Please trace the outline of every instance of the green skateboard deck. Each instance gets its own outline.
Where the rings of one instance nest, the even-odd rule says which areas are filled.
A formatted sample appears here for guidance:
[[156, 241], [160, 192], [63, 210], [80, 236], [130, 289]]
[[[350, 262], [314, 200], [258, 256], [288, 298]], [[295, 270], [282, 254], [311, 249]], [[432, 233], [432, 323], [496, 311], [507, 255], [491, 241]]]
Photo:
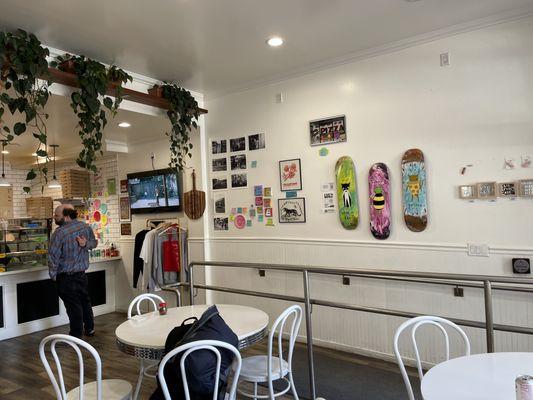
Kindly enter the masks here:
[[356, 180], [355, 169], [354, 164], [351, 158], [347, 156], [340, 157], [335, 166], [336, 175], [337, 197], [339, 209], [339, 217], [342, 224], [345, 229], [353, 230], [357, 227], [358, 223], [359, 210], [358, 206]]

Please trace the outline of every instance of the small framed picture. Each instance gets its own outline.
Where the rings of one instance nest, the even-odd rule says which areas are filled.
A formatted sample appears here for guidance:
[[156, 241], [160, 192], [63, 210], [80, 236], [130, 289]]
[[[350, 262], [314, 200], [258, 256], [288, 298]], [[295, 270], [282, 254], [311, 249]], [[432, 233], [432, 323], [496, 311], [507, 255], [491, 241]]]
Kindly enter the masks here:
[[244, 151], [246, 150], [246, 138], [244, 137], [240, 137], [238, 138], [234, 138], [230, 139], [230, 150], [231, 152]]
[[129, 222], [132, 220], [131, 219], [130, 198], [126, 196], [124, 197], [120, 197], [119, 203], [120, 213], [120, 221], [123, 222]]
[[223, 176], [219, 177], [213, 177], [212, 180], [212, 189], [213, 191], [220, 190], [227, 190], [228, 188], [228, 180], [226, 176]]
[[231, 171], [238, 170], [243, 170], [247, 169], [247, 161], [246, 154], [239, 154], [237, 155], [232, 155], [230, 158]]
[[324, 119], [314, 120], [309, 122], [310, 130], [310, 142], [311, 146], [318, 146], [328, 144], [338, 143], [347, 141], [346, 126], [345, 116], [341, 115]]
[[219, 158], [214, 158], [211, 160], [212, 164], [212, 172], [223, 172], [227, 171], [227, 158], [225, 157], [221, 157]]
[[278, 214], [280, 223], [305, 223], [306, 221], [305, 198], [283, 198], [278, 200]]
[[228, 217], [215, 217], [213, 220], [214, 230], [217, 231], [228, 231], [229, 222], [228, 221]]
[[116, 195], [116, 178], [110, 178], [106, 180], [107, 186], [107, 191], [110, 196]]
[[122, 223], [120, 224], [121, 232], [121, 236], [130, 236], [131, 234], [131, 223]]
[[519, 184], [519, 193], [521, 197], [533, 197], [533, 179], [528, 179], [524, 180], [520, 180], [518, 184]]
[[123, 194], [128, 193], [128, 180], [126, 179], [124, 180], [120, 180], [120, 193]]
[[498, 185], [499, 191], [499, 195], [500, 197], [509, 198], [514, 198], [519, 195], [518, 194], [518, 190], [519, 190], [516, 182], [507, 182], [503, 183], [499, 183]]
[[462, 199], [472, 200], [477, 198], [477, 189], [476, 185], [461, 185], [463, 186], [459, 186], [459, 197]]
[[301, 163], [301, 159], [292, 159], [286, 160], [279, 161], [280, 185], [280, 191], [293, 191], [302, 190]]
[[240, 188], [246, 188], [248, 185], [247, 174], [245, 173], [241, 173], [237, 174], [232, 174], [231, 177], [231, 188], [237, 189]]
[[212, 139], [211, 144], [212, 155], [213, 154], [222, 154], [227, 153], [227, 140], [225, 139]]
[[259, 133], [255, 134], [252, 134], [248, 136], [248, 147], [250, 151], [265, 149], [266, 146], [265, 141], [265, 134], [263, 133]]
[[223, 191], [222, 193], [216, 193], [214, 196], [214, 210], [215, 214], [226, 214], [226, 195]]
[[492, 200], [496, 199], [496, 182], [482, 182], [477, 184], [477, 189], [478, 199], [487, 200]]

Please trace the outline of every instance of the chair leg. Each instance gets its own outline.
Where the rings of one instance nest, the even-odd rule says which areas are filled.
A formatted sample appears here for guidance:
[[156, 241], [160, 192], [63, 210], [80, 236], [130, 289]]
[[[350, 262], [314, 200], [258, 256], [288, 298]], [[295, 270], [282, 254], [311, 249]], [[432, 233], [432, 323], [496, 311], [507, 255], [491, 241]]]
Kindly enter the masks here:
[[293, 396], [295, 400], [299, 400], [299, 398], [296, 391], [295, 385], [293, 379], [292, 373], [293, 372], [289, 373], [289, 379], [291, 387], [291, 389]]
[[140, 361], [140, 368], [139, 375], [135, 390], [133, 397], [133, 400], [137, 400], [139, 397], [139, 395], [141, 387], [145, 369], [144, 365], [144, 361], [142, 358]]
[[254, 382], [254, 400], [257, 400], [257, 392], [258, 386], [257, 382]]

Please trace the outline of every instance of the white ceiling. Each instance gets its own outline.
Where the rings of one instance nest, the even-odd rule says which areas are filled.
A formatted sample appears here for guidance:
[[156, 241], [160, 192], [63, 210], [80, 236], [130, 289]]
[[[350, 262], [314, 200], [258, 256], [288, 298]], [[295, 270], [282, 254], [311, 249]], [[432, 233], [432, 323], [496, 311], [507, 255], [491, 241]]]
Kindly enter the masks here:
[[[215, 95], [287, 75], [352, 54], [458, 24], [532, 6], [533, 0], [423, 0], [416, 2], [400, 0], [117, 0], [0, 0], [0, 25], [9, 29], [20, 27], [35, 33], [48, 45], [76, 53], [81, 53], [108, 63], [114, 63], [126, 69], [158, 79], [173, 80], [190, 89], [209, 95]], [[266, 38], [274, 34], [282, 35], [286, 40], [286, 46], [272, 50], [265, 45]]]
[[[48, 144], [60, 144], [56, 154], [58, 163], [70, 163], [74, 161], [82, 148], [81, 141], [78, 135], [77, 118], [69, 105], [70, 98], [53, 94], [48, 102], [45, 110], [50, 116], [46, 124], [47, 128]], [[147, 138], [151, 140], [164, 139], [166, 130], [171, 126], [165, 116], [157, 117], [124, 110], [120, 110], [114, 119], [109, 115], [108, 124], [104, 131], [104, 139], [130, 144], [145, 142]], [[6, 148], [9, 152], [5, 160], [9, 162], [15, 167], [26, 168], [37, 160], [31, 154], [37, 150], [39, 143], [31, 134], [33, 132], [29, 130], [17, 138]], [[18, 119], [18, 113], [13, 117], [6, 110], [5, 121], [12, 126]], [[122, 128], [117, 125], [123, 121], [129, 122], [132, 126], [128, 128]]]

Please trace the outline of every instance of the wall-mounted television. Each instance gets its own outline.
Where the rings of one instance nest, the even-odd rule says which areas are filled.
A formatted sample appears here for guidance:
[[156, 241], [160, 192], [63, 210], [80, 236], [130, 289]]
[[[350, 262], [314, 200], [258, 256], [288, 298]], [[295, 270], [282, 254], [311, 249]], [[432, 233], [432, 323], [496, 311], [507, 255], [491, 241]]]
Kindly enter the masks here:
[[182, 210], [182, 175], [171, 169], [161, 169], [135, 173], [127, 174], [129, 196], [130, 200], [131, 214], [169, 212], [178, 212]]

